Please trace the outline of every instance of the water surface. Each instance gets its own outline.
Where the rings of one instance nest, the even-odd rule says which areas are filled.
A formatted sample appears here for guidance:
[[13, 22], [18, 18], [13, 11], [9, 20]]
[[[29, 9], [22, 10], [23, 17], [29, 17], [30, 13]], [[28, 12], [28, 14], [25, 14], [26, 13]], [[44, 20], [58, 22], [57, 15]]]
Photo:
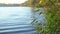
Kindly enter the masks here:
[[[32, 20], [33, 20], [32, 16], [33, 16], [31, 9], [31, 7], [0, 7], [0, 34], [34, 34], [35, 29], [34, 26], [31, 25]], [[44, 20], [41, 18], [43, 17], [41, 13], [41, 15], [36, 14], [37, 16], [36, 15], [37, 19], [38, 20], [42, 20], [40, 21]], [[40, 16], [39, 18], [37, 17]], [[39, 19], [40, 18], [42, 19]]]

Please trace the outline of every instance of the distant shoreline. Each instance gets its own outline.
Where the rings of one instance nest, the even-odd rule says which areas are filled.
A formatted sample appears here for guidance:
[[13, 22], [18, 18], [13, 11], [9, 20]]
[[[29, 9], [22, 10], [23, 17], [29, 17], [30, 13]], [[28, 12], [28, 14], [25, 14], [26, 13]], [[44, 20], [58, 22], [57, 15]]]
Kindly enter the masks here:
[[1, 7], [32, 7], [30, 6], [0, 6]]
[[24, 7], [31, 7], [31, 1], [29, 0], [21, 4], [8, 4], [0, 3], [0, 7], [21, 7], [19, 6]]

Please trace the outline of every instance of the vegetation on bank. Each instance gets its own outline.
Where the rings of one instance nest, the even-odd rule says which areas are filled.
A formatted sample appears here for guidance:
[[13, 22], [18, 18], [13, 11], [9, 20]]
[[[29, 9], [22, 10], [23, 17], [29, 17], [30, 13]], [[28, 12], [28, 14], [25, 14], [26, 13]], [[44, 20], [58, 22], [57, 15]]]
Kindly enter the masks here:
[[[44, 13], [45, 19], [45, 28], [42, 24], [38, 24], [36, 28], [36, 31], [40, 33], [38, 34], [60, 34], [60, 0], [34, 0], [32, 3], [33, 7], [39, 8], [42, 7], [46, 10], [45, 15]], [[35, 21], [34, 19], [33, 23]], [[36, 2], [37, 1], [39, 2]]]

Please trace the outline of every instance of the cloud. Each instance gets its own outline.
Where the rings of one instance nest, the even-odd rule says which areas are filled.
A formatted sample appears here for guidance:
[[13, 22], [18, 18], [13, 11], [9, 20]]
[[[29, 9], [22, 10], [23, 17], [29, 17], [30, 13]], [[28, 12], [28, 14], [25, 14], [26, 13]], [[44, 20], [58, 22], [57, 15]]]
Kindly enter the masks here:
[[0, 0], [0, 3], [11, 4], [20, 4], [28, 0]]

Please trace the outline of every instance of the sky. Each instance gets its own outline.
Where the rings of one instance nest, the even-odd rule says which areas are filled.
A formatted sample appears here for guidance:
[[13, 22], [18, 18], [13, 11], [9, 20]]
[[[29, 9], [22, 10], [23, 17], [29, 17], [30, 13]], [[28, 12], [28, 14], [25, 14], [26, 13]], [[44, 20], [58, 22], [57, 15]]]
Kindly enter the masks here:
[[0, 0], [0, 3], [11, 4], [20, 4], [28, 0]]

